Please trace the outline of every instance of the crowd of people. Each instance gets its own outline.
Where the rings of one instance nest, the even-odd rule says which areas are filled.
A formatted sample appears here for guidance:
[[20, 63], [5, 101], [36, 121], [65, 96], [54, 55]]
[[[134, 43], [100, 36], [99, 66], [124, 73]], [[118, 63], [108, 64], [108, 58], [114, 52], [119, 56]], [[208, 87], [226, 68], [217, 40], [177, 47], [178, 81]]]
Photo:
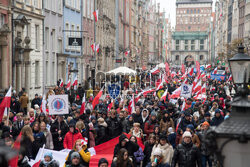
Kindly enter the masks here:
[[[105, 156], [100, 160], [98, 166], [105, 167], [109, 165], [113, 167], [173, 167], [177, 166], [182, 167], [187, 167], [200, 166], [204, 167], [213, 165], [213, 155], [209, 150], [205, 142], [208, 129], [212, 126], [217, 126], [230, 116], [231, 108], [229, 104], [235, 92], [232, 82], [213, 80], [208, 77], [203, 78], [201, 82], [206, 83], [206, 98], [196, 99], [179, 97], [172, 99], [171, 94], [182, 84], [181, 75], [176, 75], [175, 78], [168, 78], [161, 89], [145, 95], [141, 95], [134, 105], [135, 109], [131, 111], [129, 107], [131, 99], [144, 89], [155, 86], [156, 80], [146, 85], [148, 78], [146, 77], [139, 83], [131, 85], [128, 80], [124, 80], [121, 85], [122, 89], [122, 94], [113, 101], [108, 92], [104, 92], [97, 105], [93, 108], [92, 103], [96, 94], [91, 93], [79, 84], [77, 90], [72, 86], [69, 90], [58, 86], [48, 91], [46, 98], [50, 95], [68, 94], [70, 107], [68, 115], [49, 115], [49, 110], [41, 111], [41, 107], [43, 99], [42, 95], [36, 94], [34, 99], [30, 100], [24, 88], [18, 94], [14, 90], [12, 93], [10, 111], [8, 116], [4, 116], [0, 128], [0, 135], [6, 145], [12, 147], [19, 134], [21, 135], [21, 147], [19, 153], [18, 167], [29, 167], [28, 160], [35, 159], [40, 148], [44, 145], [46, 149], [55, 150], [59, 151], [65, 149], [71, 149], [66, 159], [65, 166], [70, 167], [83, 167], [88, 166], [91, 158], [88, 148], [104, 143], [119, 136], [119, 142], [114, 148], [112, 164], [109, 164]], [[46, 152], [40, 164], [41, 167], [57, 167], [61, 164], [54, 158], [51, 152]], [[80, 114], [82, 99], [88, 92], [87, 101], [84, 113]], [[168, 89], [168, 94], [166, 99], [160, 98], [157, 92]], [[192, 76], [187, 76], [187, 80], [191, 85], [197, 76], [193, 74]], [[144, 148], [140, 147], [138, 143], [139, 139], [143, 144]], [[4, 96], [3, 94], [0, 98], [0, 103]], [[128, 138], [125, 134], [132, 136]], [[110, 109], [110, 103], [113, 103]]]

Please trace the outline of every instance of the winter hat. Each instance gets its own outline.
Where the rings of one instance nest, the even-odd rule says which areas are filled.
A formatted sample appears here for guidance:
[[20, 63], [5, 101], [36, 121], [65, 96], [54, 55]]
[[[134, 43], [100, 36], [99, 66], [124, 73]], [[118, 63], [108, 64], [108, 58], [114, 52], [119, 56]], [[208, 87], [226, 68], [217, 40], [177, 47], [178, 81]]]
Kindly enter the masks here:
[[90, 118], [92, 120], [90, 121], [95, 120], [96, 120], [96, 117], [92, 115]]
[[44, 158], [47, 156], [51, 158], [52, 159], [53, 159], [52, 152], [47, 152], [44, 154]]
[[215, 115], [217, 113], [220, 113], [220, 109], [216, 109], [215, 111]]
[[80, 159], [80, 156], [78, 152], [73, 152], [71, 155], [71, 159], [77, 158]]
[[193, 115], [195, 118], [195, 116], [199, 118], [200, 116], [199, 112], [195, 112]]
[[75, 97], [79, 99], [81, 97], [78, 95]]
[[156, 155], [161, 156], [162, 156], [162, 150], [160, 148], [156, 148], [153, 153], [154, 156], [158, 156]]
[[184, 137], [182, 138], [188, 137], [192, 138], [192, 136], [190, 132], [189, 131], [185, 131], [182, 137]]
[[34, 107], [35, 109], [39, 109], [39, 105], [37, 104], [35, 104]]
[[108, 159], [102, 158], [101, 158], [98, 163], [98, 167], [102, 164], [106, 164], [109, 165], [108, 161], [106, 160]]
[[151, 117], [154, 116], [156, 116], [156, 114], [153, 110], [153, 112], [151, 112]]
[[185, 111], [185, 116], [191, 116], [191, 113], [189, 111]]
[[201, 125], [204, 126], [206, 125], [209, 126], [211, 125], [206, 121]]
[[174, 133], [174, 131], [172, 127], [169, 127], [168, 130], [169, 133]]
[[207, 111], [204, 115], [204, 117], [210, 117], [212, 115], [208, 112]]
[[193, 132], [194, 128], [193, 124], [188, 124], [186, 128], [188, 128], [192, 130]]

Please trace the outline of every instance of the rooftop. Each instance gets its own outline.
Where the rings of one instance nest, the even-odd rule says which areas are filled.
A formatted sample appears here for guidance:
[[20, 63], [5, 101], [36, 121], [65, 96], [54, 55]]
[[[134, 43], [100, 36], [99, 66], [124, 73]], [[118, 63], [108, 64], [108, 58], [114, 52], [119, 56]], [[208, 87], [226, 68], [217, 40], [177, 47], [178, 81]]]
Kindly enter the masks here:
[[213, 1], [211, 0], [176, 0], [176, 4], [190, 4], [203, 3], [213, 3]]

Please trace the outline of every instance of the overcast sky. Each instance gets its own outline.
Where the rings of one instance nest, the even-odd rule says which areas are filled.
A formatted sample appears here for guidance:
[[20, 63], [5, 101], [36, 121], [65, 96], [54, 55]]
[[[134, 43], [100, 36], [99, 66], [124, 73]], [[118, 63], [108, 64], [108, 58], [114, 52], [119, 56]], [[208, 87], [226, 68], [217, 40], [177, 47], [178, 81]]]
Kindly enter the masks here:
[[[173, 25], [174, 27], [176, 23], [175, 20], [176, 12], [175, 8], [176, 10], [176, 4], [175, 6], [176, 0], [156, 0], [157, 3], [158, 1], [161, 5], [160, 6], [162, 11], [164, 7], [165, 8], [166, 16], [166, 17], [170, 17], [172, 27]], [[217, 0], [213, 0], [214, 2]]]

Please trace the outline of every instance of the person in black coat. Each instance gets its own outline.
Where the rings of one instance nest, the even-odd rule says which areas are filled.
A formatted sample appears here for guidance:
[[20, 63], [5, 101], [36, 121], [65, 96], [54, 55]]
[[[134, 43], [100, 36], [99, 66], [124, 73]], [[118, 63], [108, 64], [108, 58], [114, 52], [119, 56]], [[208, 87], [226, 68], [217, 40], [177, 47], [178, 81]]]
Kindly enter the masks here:
[[12, 96], [11, 99], [10, 109], [16, 113], [19, 113], [20, 111], [20, 102], [16, 100], [16, 97], [14, 96]]
[[132, 116], [135, 123], [140, 123], [141, 127], [141, 129], [143, 129], [145, 128], [141, 126], [143, 126], [143, 120], [141, 114], [140, 109], [137, 105], [136, 109], [136, 113], [133, 113]]
[[148, 141], [145, 142], [144, 153], [143, 167], [145, 167], [150, 161], [150, 159], [153, 147], [155, 144], [156, 140], [156, 136], [154, 134], [150, 134], [152, 135], [149, 135]]
[[27, 156], [25, 156], [25, 152], [23, 148], [21, 148], [19, 152], [18, 159], [18, 165], [17, 163], [18, 167], [31, 167], [28, 162], [29, 162], [29, 160]]
[[102, 144], [102, 143], [106, 142], [108, 137], [107, 134], [107, 124], [104, 120], [103, 118], [99, 118], [98, 121], [98, 127], [96, 141], [96, 145]]
[[46, 145], [46, 138], [43, 132], [40, 131], [40, 126], [39, 122], [35, 122], [33, 128], [33, 133], [34, 139], [32, 151], [32, 155], [33, 159], [35, 159], [38, 152], [40, 148], [42, 148], [45, 143]]
[[63, 141], [65, 136], [68, 131], [68, 126], [64, 121], [64, 120], [63, 116], [57, 116], [57, 119], [55, 121], [51, 126], [50, 130], [52, 135], [54, 147], [54, 149], [58, 151], [64, 149], [63, 145]]
[[183, 139], [182, 143], [177, 146], [174, 152], [174, 155], [172, 159], [171, 167], [175, 167], [178, 162], [178, 167], [196, 167], [196, 163], [198, 167], [201, 167], [201, 155], [199, 150], [197, 146], [196, 148], [196, 145], [192, 143], [192, 136], [190, 132], [186, 131], [183, 135]]
[[108, 129], [108, 134], [111, 139], [112, 139], [118, 136], [122, 133], [122, 125], [119, 119], [120, 118], [117, 118], [115, 110], [112, 110], [111, 113], [111, 117], [107, 119]]
[[41, 105], [40, 100], [37, 93], [36, 95], [35, 93], [35, 97], [32, 101], [31, 104], [31, 108], [35, 109], [34, 106], [36, 104], [40, 106]]
[[196, 123], [194, 121], [193, 119], [192, 121], [191, 114], [189, 111], [185, 111], [185, 117], [183, 118], [182, 119], [179, 125], [179, 129], [180, 127], [184, 132], [186, 130], [186, 126], [190, 124], [193, 124], [195, 128], [197, 127]]
[[119, 138], [119, 143], [115, 146], [114, 153], [114, 157], [117, 157], [119, 152], [122, 148], [125, 148], [128, 152], [128, 156], [133, 159], [133, 162], [135, 162], [134, 152], [136, 152], [139, 148], [138, 144], [135, 143], [129, 140], [126, 136], [127, 135], [122, 134]]
[[11, 137], [15, 140], [19, 133], [19, 131], [13, 126], [11, 121], [9, 121], [9, 125], [7, 126], [5, 123], [2, 127], [2, 134], [1, 138], [4, 138], [4, 134], [9, 134], [10, 136]]
[[215, 112], [215, 116], [212, 120], [211, 122], [211, 126], [217, 126], [221, 124], [224, 120], [223, 115], [222, 117], [220, 109], [216, 109]]

